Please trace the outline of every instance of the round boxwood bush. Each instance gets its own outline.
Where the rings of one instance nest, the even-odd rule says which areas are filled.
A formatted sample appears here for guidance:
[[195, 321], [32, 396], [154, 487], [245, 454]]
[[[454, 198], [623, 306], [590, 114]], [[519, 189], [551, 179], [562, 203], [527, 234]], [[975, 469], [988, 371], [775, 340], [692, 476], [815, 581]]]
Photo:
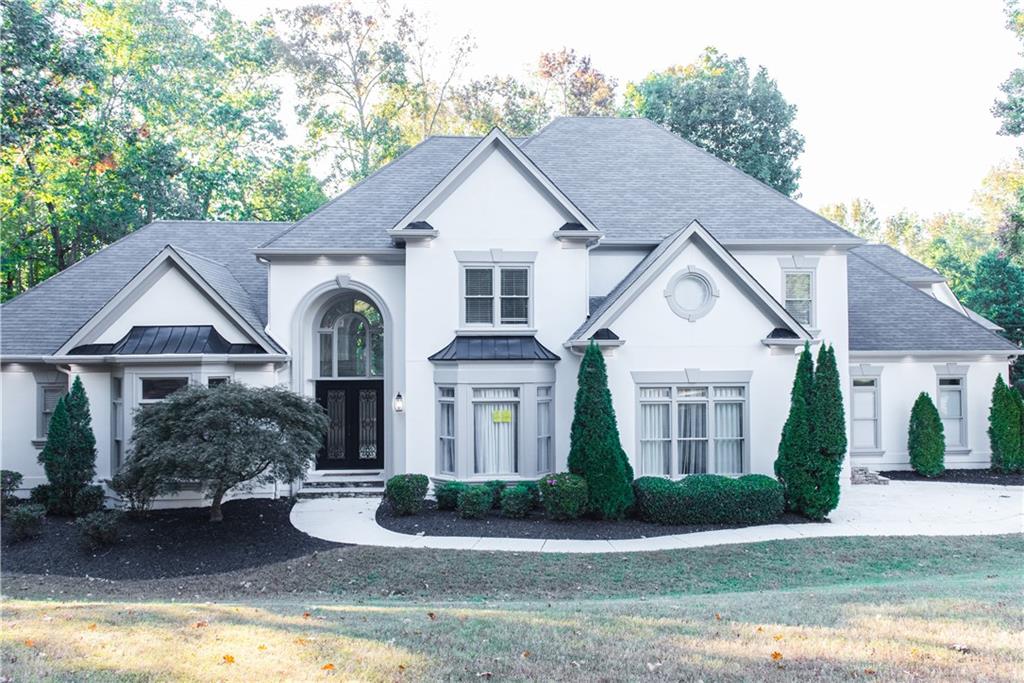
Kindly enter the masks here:
[[458, 493], [457, 510], [459, 516], [466, 519], [477, 519], [485, 517], [492, 508], [493, 504], [493, 490], [487, 485], [472, 485], [464, 488]]
[[555, 520], [571, 520], [579, 518], [587, 509], [588, 501], [588, 489], [586, 480], [581, 476], [569, 473], [560, 473], [540, 479], [541, 501], [548, 517]]
[[500, 504], [502, 515], [509, 518], [523, 518], [527, 516], [533, 507], [533, 494], [529, 488], [520, 484], [503, 490]]
[[466, 484], [455, 481], [438, 482], [435, 486], [435, 495], [438, 510], [456, 510], [459, 493], [466, 488]]
[[98, 547], [112, 545], [118, 541], [120, 536], [119, 529], [120, 513], [112, 511], [97, 511], [78, 518], [75, 523], [82, 537], [83, 544], [89, 547]]
[[524, 481], [517, 485], [526, 488], [531, 494], [532, 503], [531, 504], [532, 509], [541, 509], [541, 497], [539, 483], [538, 481]]
[[757, 524], [770, 522], [778, 518], [784, 511], [784, 489], [778, 481], [763, 475], [746, 475], [735, 479], [717, 475], [691, 475], [678, 482], [658, 477], [642, 477], [634, 482], [637, 515], [641, 520], [663, 524]]
[[9, 532], [12, 539], [16, 541], [24, 540], [39, 535], [46, 510], [44, 506], [35, 503], [16, 505], [4, 515], [4, 526]]
[[73, 505], [73, 511], [76, 516], [85, 515], [99, 511], [103, 509], [105, 504], [105, 492], [102, 486], [98, 485], [88, 485], [79, 490], [75, 495]]
[[500, 508], [502, 492], [505, 490], [506, 486], [505, 482], [498, 480], [492, 480], [484, 483], [484, 485], [492, 491], [492, 508], [496, 509]]
[[385, 493], [395, 513], [399, 515], [414, 515], [421, 511], [424, 499], [429, 487], [429, 480], [427, 476], [422, 474], [402, 474], [391, 477], [386, 484]]

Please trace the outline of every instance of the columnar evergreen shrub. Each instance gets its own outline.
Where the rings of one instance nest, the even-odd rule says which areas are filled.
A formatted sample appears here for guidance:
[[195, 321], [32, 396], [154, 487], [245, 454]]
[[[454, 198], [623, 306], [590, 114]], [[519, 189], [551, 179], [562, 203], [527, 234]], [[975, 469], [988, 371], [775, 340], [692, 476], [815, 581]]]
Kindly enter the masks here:
[[466, 487], [458, 493], [457, 512], [460, 517], [466, 519], [479, 519], [485, 517], [493, 506], [493, 492], [491, 488], [485, 485], [472, 485]]
[[43, 505], [32, 503], [15, 506], [7, 513], [4, 519], [4, 528], [8, 530], [13, 540], [20, 541], [36, 536], [40, 533], [46, 510]]
[[621, 444], [603, 357], [595, 343], [591, 341], [580, 364], [574, 414], [570, 436], [569, 471], [584, 478], [588, 486], [590, 510], [600, 517], [607, 519], [620, 519], [633, 502], [632, 480], [633, 472]]
[[461, 491], [465, 489], [467, 485], [461, 482], [453, 481], [444, 481], [436, 484], [434, 493], [437, 503], [438, 510], [455, 510], [458, 502], [458, 497]]
[[809, 401], [813, 396], [813, 363], [809, 347], [806, 343], [798, 361], [794, 382], [791, 389], [791, 402], [789, 414], [783, 428], [777, 459], [774, 465], [775, 474], [785, 487], [786, 507], [792, 511], [803, 514], [815, 488], [814, 475], [809, 466], [816, 458], [816, 449], [813, 442], [811, 426], [811, 407]]
[[814, 376], [812, 397], [810, 407], [810, 431], [816, 450], [808, 466], [816, 486], [806, 494], [805, 514], [812, 519], [823, 519], [838, 505], [840, 492], [840, 478], [843, 460], [847, 449], [846, 424], [842, 390], [835, 354], [834, 347], [822, 345], [819, 350]]
[[75, 497], [81, 489], [90, 483], [95, 475], [96, 450], [88, 399], [80, 378], [76, 376], [70, 392], [59, 400], [50, 419], [46, 443], [38, 458], [43, 467], [50, 486], [36, 495], [51, 514], [73, 515]]
[[637, 516], [644, 521], [663, 524], [764, 524], [775, 520], [784, 512], [785, 506], [783, 486], [777, 481], [764, 475], [746, 475], [735, 479], [716, 475], [691, 475], [678, 482], [658, 477], [642, 477], [634, 482]]
[[998, 471], [1015, 472], [1024, 471], [1024, 430], [1022, 430], [1021, 402], [1017, 391], [1007, 386], [1001, 375], [998, 375], [993, 389], [989, 417], [988, 435], [990, 439], [992, 467]]
[[579, 518], [587, 511], [589, 503], [588, 488], [588, 481], [581, 476], [570, 473], [560, 473], [548, 476], [540, 480], [541, 502], [548, 517], [557, 520], [571, 520]]
[[908, 432], [908, 446], [910, 462], [913, 469], [920, 474], [927, 477], [939, 476], [945, 471], [944, 464], [945, 443], [943, 426], [938, 412], [930, 396], [925, 392], [921, 392], [912, 407]]
[[399, 515], [413, 515], [420, 512], [429, 486], [429, 478], [422, 474], [402, 474], [393, 476], [387, 480], [385, 487], [385, 495], [389, 501], [394, 512]]
[[502, 515], [509, 518], [523, 518], [527, 516], [533, 507], [533, 496], [530, 490], [525, 486], [521, 485], [517, 485], [512, 487], [506, 488], [502, 491], [500, 506]]

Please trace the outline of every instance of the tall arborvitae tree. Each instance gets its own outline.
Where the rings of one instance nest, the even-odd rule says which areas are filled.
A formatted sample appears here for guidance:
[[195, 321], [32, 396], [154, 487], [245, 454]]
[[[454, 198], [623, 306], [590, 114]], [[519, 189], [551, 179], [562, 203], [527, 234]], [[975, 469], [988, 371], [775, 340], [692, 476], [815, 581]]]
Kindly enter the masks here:
[[44, 469], [49, 483], [48, 507], [55, 512], [70, 514], [74, 509], [74, 500], [79, 491], [91, 483], [95, 474], [96, 444], [91, 425], [91, 418], [88, 399], [80, 378], [76, 376], [69, 394], [60, 399], [50, 419], [46, 443], [38, 458]]
[[814, 488], [814, 479], [808, 465], [814, 460], [815, 450], [811, 426], [811, 409], [810, 400], [813, 395], [814, 377], [812, 356], [806, 343], [797, 364], [796, 374], [791, 392], [791, 404], [788, 418], [784, 426], [779, 446], [778, 457], [774, 465], [776, 475], [785, 487], [787, 509], [802, 514], [807, 506], [807, 492]]
[[606, 519], [620, 519], [633, 502], [632, 480], [633, 472], [621, 444], [603, 357], [595, 343], [591, 342], [581, 362], [578, 377], [578, 388], [575, 400], [575, 411], [571, 429], [568, 465], [570, 471], [585, 478], [588, 485], [591, 511]]
[[927, 477], [939, 476], [945, 471], [944, 464], [945, 445], [944, 440], [944, 431], [940, 416], [930, 396], [925, 392], [921, 392], [912, 407], [908, 432], [908, 446], [910, 463], [913, 469], [920, 474]]
[[998, 375], [993, 389], [989, 417], [988, 433], [991, 445], [991, 459], [992, 467], [997, 470], [1011, 472], [1024, 471], [1024, 434], [1022, 434], [1022, 417], [1020, 413], [1020, 402], [1013, 394], [1017, 392], [1006, 385], [1002, 375]]
[[823, 518], [838, 505], [840, 488], [839, 482], [843, 459], [847, 449], [846, 425], [841, 386], [834, 348], [823, 344], [819, 349], [810, 409], [811, 430], [816, 448], [817, 460], [810, 463], [811, 474], [816, 478], [816, 489], [808, 495], [808, 517]]

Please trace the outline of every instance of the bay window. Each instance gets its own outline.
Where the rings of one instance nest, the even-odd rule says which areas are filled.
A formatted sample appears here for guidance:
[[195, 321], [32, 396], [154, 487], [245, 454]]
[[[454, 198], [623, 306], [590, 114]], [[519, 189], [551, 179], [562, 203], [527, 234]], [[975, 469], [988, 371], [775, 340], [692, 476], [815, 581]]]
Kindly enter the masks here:
[[519, 388], [473, 388], [472, 393], [474, 436], [473, 448], [474, 456], [474, 474], [482, 474], [489, 475], [518, 473]]
[[552, 471], [554, 465], [552, 435], [552, 386], [537, 387], [537, 471], [543, 473]]
[[704, 473], [739, 474], [746, 471], [747, 391], [746, 385], [670, 386], [642, 386], [638, 387], [639, 403], [638, 438], [640, 455], [638, 464], [641, 474], [675, 476]]
[[455, 455], [455, 387], [438, 387], [438, 394], [439, 409], [438, 418], [438, 433], [440, 457], [440, 472], [450, 474], [454, 474], [456, 470]]

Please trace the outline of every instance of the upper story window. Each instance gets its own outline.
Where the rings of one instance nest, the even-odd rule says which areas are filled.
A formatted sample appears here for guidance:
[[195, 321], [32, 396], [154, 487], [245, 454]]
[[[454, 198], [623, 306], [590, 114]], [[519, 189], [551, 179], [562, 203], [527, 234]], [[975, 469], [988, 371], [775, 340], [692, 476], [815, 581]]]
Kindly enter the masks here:
[[799, 270], [788, 270], [784, 272], [784, 305], [788, 312], [799, 322], [803, 325], [814, 325], [814, 272], [810, 270]]
[[463, 268], [463, 325], [468, 326], [528, 326], [531, 321], [531, 268], [526, 265], [470, 265]]

